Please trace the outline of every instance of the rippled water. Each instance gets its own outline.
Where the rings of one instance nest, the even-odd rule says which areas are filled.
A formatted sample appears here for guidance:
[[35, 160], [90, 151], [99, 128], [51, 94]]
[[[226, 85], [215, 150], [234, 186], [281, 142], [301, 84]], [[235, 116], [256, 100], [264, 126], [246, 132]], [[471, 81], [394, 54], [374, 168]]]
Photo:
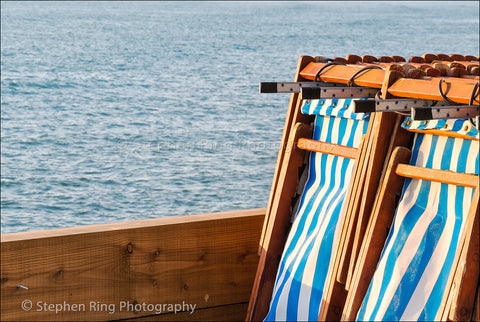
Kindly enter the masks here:
[[344, 56], [348, 54], [395, 55], [409, 56], [427, 53], [454, 53], [479, 55], [479, 2], [429, 2], [425, 3], [329, 2], [92, 2], [1, 2], [1, 233], [54, 228], [266, 206], [289, 97], [284, 95], [259, 95], [258, 88], [259, 81], [292, 81], [299, 55]]

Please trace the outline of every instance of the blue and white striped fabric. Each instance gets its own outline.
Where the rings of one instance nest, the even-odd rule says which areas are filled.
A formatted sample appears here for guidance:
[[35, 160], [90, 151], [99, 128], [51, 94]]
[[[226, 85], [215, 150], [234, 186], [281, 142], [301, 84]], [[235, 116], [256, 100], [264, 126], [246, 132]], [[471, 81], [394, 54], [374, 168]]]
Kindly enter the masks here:
[[[385, 245], [379, 262], [357, 317], [360, 321], [394, 321], [403, 320], [414, 321], [437, 320], [442, 298], [445, 294], [447, 279], [452, 269], [453, 261], [459, 245], [459, 241], [473, 197], [473, 189], [470, 188], [423, 180], [406, 178], [401, 198]], [[410, 164], [428, 168], [447, 170], [463, 173], [479, 173], [479, 141], [474, 140], [421, 133], [416, 133]], [[466, 129], [464, 121], [450, 122], [451, 129], [455, 128]], [[430, 124], [422, 122], [424, 128], [448, 128], [443, 124]], [[417, 129], [419, 125], [406, 122], [403, 127]], [[463, 134], [470, 132], [476, 132], [469, 127]]]
[[[333, 116], [337, 116], [357, 120], [361, 120], [369, 118], [369, 114], [361, 113], [354, 113], [352, 105], [352, 99], [322, 99], [318, 100], [307, 100], [302, 106], [301, 110], [303, 114], [316, 115]], [[364, 101], [364, 98], [359, 99]]]
[[[311, 152], [309, 158], [308, 170], [309, 172], [297, 212], [287, 239], [278, 270], [270, 307], [266, 320], [270, 321], [287, 320], [317, 320], [327, 272], [332, 258], [332, 249], [340, 231], [339, 218], [354, 167], [354, 160], [336, 156]], [[315, 122], [314, 135], [313, 139], [353, 147], [358, 147], [362, 136], [366, 131], [368, 124], [368, 115], [352, 113], [352, 107], [351, 100], [314, 100], [304, 102], [301, 111], [317, 115]], [[326, 114], [342, 115], [343, 117], [330, 116]]]

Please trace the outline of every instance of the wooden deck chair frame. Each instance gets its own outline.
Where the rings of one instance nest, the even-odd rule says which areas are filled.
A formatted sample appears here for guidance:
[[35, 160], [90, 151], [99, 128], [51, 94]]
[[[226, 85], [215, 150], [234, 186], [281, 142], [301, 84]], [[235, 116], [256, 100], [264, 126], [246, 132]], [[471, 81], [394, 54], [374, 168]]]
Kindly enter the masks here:
[[[375, 204], [375, 199], [379, 185], [384, 179], [387, 166], [387, 161], [395, 146], [410, 146], [413, 138], [412, 134], [401, 127], [404, 117], [393, 113], [372, 113], [371, 126], [367, 135], [368, 140], [362, 148], [358, 166], [354, 171], [354, 177], [350, 189], [351, 195], [347, 201], [348, 205], [335, 258], [329, 270], [326, 281], [327, 287], [323, 295], [318, 320], [340, 320], [350, 286], [351, 280], [365, 233], [369, 217]], [[388, 88], [401, 76], [393, 71], [387, 71], [384, 76], [381, 92], [382, 99], [393, 97], [388, 92]]]
[[[263, 249], [262, 247], [265, 237], [265, 235], [269, 221], [270, 216], [275, 198], [275, 194], [282, 166], [283, 166], [287, 143], [290, 133], [295, 125], [299, 122], [306, 124], [312, 123], [313, 117], [306, 115], [298, 112], [297, 104], [299, 104], [299, 93], [292, 93], [290, 98], [283, 132], [275, 170], [265, 217], [259, 244], [259, 255], [261, 255]], [[300, 71], [310, 63], [315, 61], [314, 57], [306, 56], [301, 56], [298, 61], [296, 73], [294, 79], [295, 82], [304, 81], [306, 80], [300, 76]]]
[[[305, 163], [306, 152], [298, 148], [297, 143], [300, 139], [300, 147], [306, 148], [305, 144], [315, 145], [319, 152], [339, 151], [340, 147], [333, 147], [326, 144], [302, 140], [311, 136], [312, 132], [309, 124], [313, 121], [314, 117], [310, 115], [305, 115], [300, 112], [302, 102], [298, 95], [292, 93], [276, 168], [259, 248], [260, 259], [247, 314], [246, 320], [261, 320], [267, 315], [278, 266], [285, 242], [287, 237], [292, 209], [292, 200], [297, 190], [301, 170]], [[399, 126], [399, 118], [391, 113], [377, 113], [371, 116], [366, 138], [356, 154], [357, 159], [354, 171], [354, 176], [350, 184], [349, 194], [356, 194], [355, 203], [349, 202], [353, 198], [348, 196], [345, 201], [349, 203], [347, 213], [341, 218], [346, 218], [345, 224], [351, 229], [342, 228], [342, 236], [334, 253], [338, 260], [343, 259], [339, 272], [339, 266], [332, 267], [333, 271], [329, 275], [334, 276], [341, 273], [342, 279], [337, 283], [335, 278], [330, 278], [334, 285], [326, 292], [328, 305], [324, 305], [320, 315], [321, 319], [339, 319], [346, 296], [345, 285], [348, 268], [355, 259], [349, 256], [354, 243], [354, 236], [358, 240], [356, 244], [360, 245], [367, 222], [366, 214], [370, 214], [384, 165], [385, 158], [388, 154], [394, 141], [399, 144], [405, 140], [399, 139], [396, 130]], [[306, 56], [300, 58], [297, 68], [296, 81], [301, 79], [300, 73], [304, 67], [315, 60], [311, 57]], [[355, 234], [357, 213], [364, 231]], [[354, 213], [354, 219], [350, 220], [352, 210]], [[362, 193], [364, 186], [367, 193]]]
[[459, 240], [459, 250], [456, 254], [447, 284], [447, 289], [442, 302], [437, 319], [448, 320], [469, 320], [472, 315], [479, 275], [479, 236], [478, 232], [479, 222], [479, 175], [458, 173], [450, 171], [429, 169], [408, 164], [411, 152], [406, 147], [396, 147], [391, 156], [385, 175], [385, 180], [377, 196], [377, 204], [370, 218], [350, 287], [341, 320], [350, 321], [355, 320], [374, 273], [386, 240], [391, 225], [393, 220], [397, 204], [397, 197], [403, 185], [403, 178], [407, 177], [458, 185], [474, 188], [474, 197], [466, 219], [465, 228]]
[[[356, 148], [323, 142], [310, 139], [313, 133], [311, 127], [302, 123], [297, 123], [290, 136], [287, 146], [292, 148], [288, 148], [285, 157], [288, 166], [282, 169], [279, 180], [279, 184], [283, 186], [288, 185], [291, 189], [282, 189], [282, 193], [296, 191], [300, 174], [298, 170], [304, 165], [306, 155], [306, 151], [310, 151], [329, 154], [343, 157], [358, 160], [360, 156], [360, 149]], [[280, 257], [284, 246], [285, 240], [280, 246], [277, 240], [268, 237], [271, 231], [267, 230], [266, 240], [270, 241], [269, 245], [271, 248], [261, 253], [265, 259], [265, 267], [267, 264], [276, 265], [269, 271], [274, 271], [271, 275], [262, 274], [256, 277], [260, 277], [259, 282], [265, 286], [262, 288], [253, 289], [257, 292], [257, 303], [262, 305], [261, 310], [257, 305], [257, 310], [253, 313], [258, 315], [252, 315], [252, 320], [259, 320], [267, 314]], [[288, 210], [288, 217], [281, 219], [290, 221], [291, 209], [291, 199], [282, 198], [285, 202], [289, 201]], [[283, 234], [286, 238], [288, 231], [284, 229]], [[259, 271], [265, 272], [265, 268], [259, 267]], [[275, 218], [279, 218], [277, 213], [273, 212]], [[265, 285], [271, 286], [271, 289], [267, 290]], [[269, 226], [272, 227], [275, 223], [271, 222]], [[273, 252], [276, 256], [272, 257]], [[273, 261], [278, 258], [276, 262]]]
[[[298, 92], [291, 95], [288, 109], [270, 195], [259, 245], [259, 254], [260, 258], [247, 312], [246, 320], [262, 320], [266, 315], [270, 302], [270, 298], [273, 291], [275, 276], [283, 247], [285, 243], [290, 222], [291, 204], [297, 188], [299, 177], [299, 171], [303, 167], [306, 151], [298, 148], [296, 144], [299, 137], [311, 138], [312, 132], [309, 124], [313, 121], [314, 117], [300, 113], [301, 100]], [[300, 75], [300, 71], [308, 64], [316, 60], [311, 56], [300, 56], [294, 81], [306, 81]]]
[[414, 135], [400, 127], [403, 120], [403, 116], [390, 113], [374, 113], [373, 116], [371, 132], [364, 135], [369, 139], [364, 141], [360, 147], [360, 157], [355, 166], [353, 179], [349, 191], [351, 195], [346, 197], [348, 204], [335, 259], [330, 267], [326, 282], [327, 286], [323, 296], [318, 321], [340, 320], [351, 280], [365, 232], [369, 217], [375, 204], [375, 197], [380, 184], [384, 179], [387, 166], [387, 160], [396, 146], [409, 146]]

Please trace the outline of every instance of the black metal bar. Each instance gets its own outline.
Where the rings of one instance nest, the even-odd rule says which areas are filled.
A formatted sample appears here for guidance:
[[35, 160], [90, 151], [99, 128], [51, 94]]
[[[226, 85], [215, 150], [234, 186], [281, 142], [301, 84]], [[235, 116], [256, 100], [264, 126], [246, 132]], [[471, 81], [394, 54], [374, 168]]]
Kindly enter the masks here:
[[445, 102], [439, 102], [431, 100], [414, 99], [404, 98], [406, 99], [401, 98], [397, 99], [373, 100], [354, 100], [354, 112], [358, 113], [375, 112], [401, 112], [410, 113], [413, 107], [420, 108], [424, 107], [425, 108], [432, 107], [433, 105], [438, 106], [442, 106], [446, 104]]
[[341, 84], [326, 82], [260, 82], [259, 85], [259, 93], [300, 93], [301, 88], [311, 88], [330, 87], [334, 87], [341, 86]]
[[301, 88], [301, 99], [337, 99], [360, 98], [373, 98], [379, 89], [367, 87], [332, 87], [326, 88], [320, 87], [322, 88]]
[[412, 108], [412, 120], [423, 120], [446, 119], [465, 119], [476, 118], [480, 113], [480, 109], [478, 105], [460, 105], [456, 106], [445, 106], [425, 108]]

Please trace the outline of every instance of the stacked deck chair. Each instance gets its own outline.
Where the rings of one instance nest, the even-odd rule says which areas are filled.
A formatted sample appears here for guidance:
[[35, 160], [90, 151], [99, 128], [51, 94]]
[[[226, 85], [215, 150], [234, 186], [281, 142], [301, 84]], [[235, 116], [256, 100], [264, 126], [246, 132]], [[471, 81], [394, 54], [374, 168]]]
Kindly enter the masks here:
[[[378, 205], [370, 220], [359, 258], [359, 264], [355, 271], [343, 314], [343, 320], [376, 321], [395, 321], [470, 320], [478, 286], [479, 264], [479, 133], [472, 120], [445, 120], [413, 121], [409, 116], [401, 126], [415, 134], [412, 150], [401, 147], [396, 148], [390, 160], [385, 181], [378, 197]], [[392, 194], [394, 190], [400, 187], [404, 179], [401, 198], [396, 209]]]
[[[326, 319], [339, 319], [346, 298], [345, 275], [355, 258], [350, 258], [353, 240], [359, 244], [364, 237], [357, 225], [367, 226], [365, 215], [370, 213], [386, 156], [392, 141], [397, 136], [396, 128], [400, 118], [390, 113], [353, 113], [353, 99], [322, 99], [304, 100], [296, 93], [292, 93], [283, 136], [259, 249], [260, 259], [250, 301], [246, 320], [309, 320]], [[301, 73], [314, 73], [324, 65], [317, 65], [318, 58], [303, 56], [299, 59], [295, 81], [303, 82], [312, 78], [302, 78]], [[347, 81], [352, 75], [357, 75], [358, 69], [353, 69], [345, 76]]]
[[[384, 320], [409, 319], [416, 316], [398, 312], [410, 312], [415, 305], [420, 305], [419, 298], [427, 298], [429, 310], [420, 312], [417, 319], [459, 318], [470, 314], [478, 279], [478, 234], [473, 233], [478, 225], [475, 215], [478, 211], [478, 131], [467, 122], [443, 121], [418, 122], [376, 107], [377, 102], [397, 97], [419, 98], [404, 89], [413, 87], [420, 89], [421, 99], [442, 99], [442, 81], [435, 77], [444, 72], [424, 63], [432, 63], [438, 56], [427, 54], [423, 57], [411, 56], [407, 65], [401, 56], [379, 57], [349, 55], [345, 58], [336, 58], [330, 63], [322, 57], [302, 56], [299, 61], [295, 82], [331, 82], [323, 85], [296, 83], [303, 95], [307, 86], [327, 96], [329, 86], [341, 86], [330, 91], [333, 97], [347, 95], [348, 99], [303, 99], [286, 83], [268, 83], [273, 92], [292, 92], [259, 249], [260, 258], [249, 304], [246, 320], [353, 320], [357, 319]], [[464, 100], [476, 77], [474, 73], [468, 75], [452, 67], [447, 78], [458, 72], [460, 78], [447, 93]], [[353, 106], [367, 93], [357, 94], [366, 89], [375, 92], [374, 109], [354, 113]], [[426, 209], [427, 218], [411, 219], [410, 208], [417, 215]], [[417, 250], [395, 253], [405, 245], [410, 246], [413, 242]], [[442, 247], [448, 247], [441, 265], [437, 257]], [[402, 260], [405, 256], [415, 263], [426, 267], [411, 266]], [[395, 99], [386, 104], [400, 104], [394, 108], [409, 112]], [[437, 279], [430, 279], [432, 266], [438, 270]], [[398, 221], [392, 219], [400, 198]], [[435, 209], [446, 209], [453, 205], [455, 212], [443, 210], [434, 215]], [[371, 95], [368, 101], [363, 106], [372, 106]], [[402, 176], [408, 177], [404, 190]], [[413, 168], [407, 164], [411, 155]], [[377, 271], [377, 265], [387, 267]], [[454, 176], [452, 170], [461, 173]]]
[[334, 319], [339, 319], [347, 293], [343, 280], [336, 275], [341, 273], [342, 264], [348, 268], [352, 245], [354, 238], [362, 240], [363, 236], [358, 236], [358, 227], [352, 228], [357, 218], [365, 217], [371, 210], [371, 206], [366, 206], [366, 200], [373, 200], [390, 141], [397, 137], [394, 127], [401, 119], [389, 113], [353, 113], [353, 99], [321, 99], [317, 100], [305, 100], [300, 104], [302, 114], [314, 116], [312, 140], [295, 134], [305, 125], [298, 122], [289, 144], [311, 152], [305, 156], [306, 165], [297, 187], [298, 191], [296, 202], [292, 203], [292, 223], [280, 259], [265, 321], [279, 320], [296, 321]]
[[[279, 265], [269, 311], [265, 319], [269, 321], [284, 320], [317, 320], [328, 270], [335, 255], [334, 249], [337, 244], [343, 221], [339, 220], [345, 212], [345, 202], [356, 159], [337, 155], [311, 151], [308, 160], [308, 173], [292, 224]], [[314, 147], [317, 141], [358, 149], [363, 135], [368, 131], [369, 115], [361, 113], [353, 113], [352, 99], [334, 99], [332, 100], [306, 100], [302, 107], [302, 113], [316, 116], [313, 132], [313, 141], [305, 140], [299, 141], [300, 145]]]

